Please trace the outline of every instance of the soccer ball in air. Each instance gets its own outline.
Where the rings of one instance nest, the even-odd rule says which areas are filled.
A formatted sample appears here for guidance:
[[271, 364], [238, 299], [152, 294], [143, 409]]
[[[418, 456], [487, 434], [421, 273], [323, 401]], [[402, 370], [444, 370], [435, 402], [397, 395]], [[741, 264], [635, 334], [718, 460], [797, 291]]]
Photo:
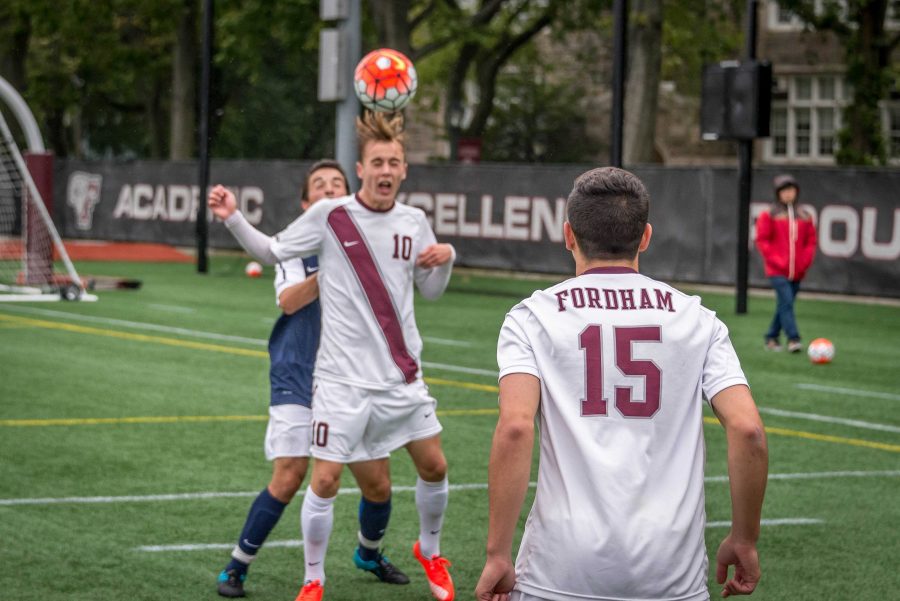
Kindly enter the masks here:
[[417, 87], [417, 76], [415, 68], [411, 60], [400, 52], [385, 47], [368, 53], [357, 65], [354, 76], [354, 89], [361, 103], [369, 110], [381, 112], [395, 112], [405, 107], [415, 94]]
[[245, 274], [252, 278], [257, 278], [261, 276], [263, 272], [263, 268], [261, 264], [254, 261], [250, 261], [245, 267]]
[[830, 340], [823, 338], [817, 338], [810, 343], [807, 351], [810, 361], [815, 364], [826, 364], [832, 362], [835, 352], [834, 345]]

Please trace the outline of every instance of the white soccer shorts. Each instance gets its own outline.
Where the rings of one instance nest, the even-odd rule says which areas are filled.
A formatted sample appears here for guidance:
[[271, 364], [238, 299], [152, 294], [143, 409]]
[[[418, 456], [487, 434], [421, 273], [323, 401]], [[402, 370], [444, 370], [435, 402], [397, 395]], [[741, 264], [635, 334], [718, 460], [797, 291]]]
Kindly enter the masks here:
[[441, 432], [442, 427], [436, 415], [436, 400], [430, 395], [424, 382], [420, 379], [408, 385], [402, 385], [390, 390], [371, 390], [331, 381], [317, 380], [314, 390], [313, 407], [313, 423], [311, 455], [316, 458], [345, 464], [384, 458], [411, 441], [429, 438]]
[[277, 458], [286, 457], [310, 457], [312, 411], [307, 407], [296, 404], [282, 404], [269, 406], [269, 419], [266, 432], [264, 447], [267, 460], [271, 461]]

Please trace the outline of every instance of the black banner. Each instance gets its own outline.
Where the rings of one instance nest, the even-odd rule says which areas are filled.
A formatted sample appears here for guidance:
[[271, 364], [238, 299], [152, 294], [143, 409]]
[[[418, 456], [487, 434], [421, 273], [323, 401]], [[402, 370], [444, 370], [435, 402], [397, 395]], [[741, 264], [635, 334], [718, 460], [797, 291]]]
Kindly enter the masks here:
[[[568, 274], [574, 265], [562, 242], [565, 200], [575, 178], [590, 166], [483, 165], [412, 165], [399, 200], [425, 210], [439, 240], [455, 244], [459, 265], [517, 271]], [[878, 169], [791, 168], [801, 187], [800, 202], [816, 215], [819, 232], [817, 257], [802, 286], [807, 290], [900, 297], [900, 170]], [[195, 162], [140, 161], [127, 163], [70, 161], [57, 162], [55, 182], [55, 213], [64, 237], [128, 241], [149, 241], [194, 247], [196, 205], [206, 197], [198, 191]], [[641, 256], [641, 270], [652, 277], [675, 282], [733, 284], [736, 271], [737, 176], [736, 169], [648, 167], [633, 169], [650, 190], [653, 237], [649, 250]], [[300, 186], [309, 162], [273, 161], [213, 161], [210, 181], [232, 187], [248, 220], [269, 235], [288, 225], [299, 213]], [[762, 168], [754, 171], [751, 224], [773, 199], [771, 180], [782, 169]], [[208, 240], [213, 248], [238, 248], [224, 226], [211, 224]], [[761, 261], [754, 249], [750, 268], [751, 285], [766, 285]]]

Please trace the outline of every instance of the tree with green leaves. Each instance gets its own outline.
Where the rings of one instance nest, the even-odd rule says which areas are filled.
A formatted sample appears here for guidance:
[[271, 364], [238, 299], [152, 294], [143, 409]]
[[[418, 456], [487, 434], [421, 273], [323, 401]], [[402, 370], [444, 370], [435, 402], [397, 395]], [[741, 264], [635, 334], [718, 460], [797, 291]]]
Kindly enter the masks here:
[[887, 149], [881, 126], [879, 103], [887, 98], [893, 81], [898, 76], [897, 63], [891, 60], [900, 43], [900, 32], [890, 32], [886, 27], [889, 6], [893, 4], [895, 13], [900, 15], [900, 2], [896, 0], [826, 0], [821, 3], [821, 10], [816, 10], [817, 3], [812, 0], [779, 0], [779, 5], [797, 16], [812, 29], [831, 32], [837, 36], [845, 50], [847, 80], [853, 91], [853, 100], [844, 110], [843, 126], [838, 135], [839, 143], [836, 160], [841, 165], [884, 165], [887, 161]]

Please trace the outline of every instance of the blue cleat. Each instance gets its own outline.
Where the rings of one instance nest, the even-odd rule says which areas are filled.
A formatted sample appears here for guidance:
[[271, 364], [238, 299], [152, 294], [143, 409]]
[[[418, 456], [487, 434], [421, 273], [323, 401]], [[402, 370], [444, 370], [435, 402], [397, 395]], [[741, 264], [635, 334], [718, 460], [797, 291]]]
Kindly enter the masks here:
[[362, 559], [359, 554], [359, 549], [357, 548], [354, 553], [354, 563], [357, 568], [367, 571], [373, 574], [381, 581], [386, 583], [402, 585], [410, 582], [409, 578], [383, 555], [379, 551], [377, 559], [367, 561]]
[[217, 590], [219, 595], [224, 597], [233, 598], [245, 597], [245, 593], [243, 585], [248, 573], [240, 573], [235, 569], [227, 571], [223, 570], [218, 576], [217, 585]]

